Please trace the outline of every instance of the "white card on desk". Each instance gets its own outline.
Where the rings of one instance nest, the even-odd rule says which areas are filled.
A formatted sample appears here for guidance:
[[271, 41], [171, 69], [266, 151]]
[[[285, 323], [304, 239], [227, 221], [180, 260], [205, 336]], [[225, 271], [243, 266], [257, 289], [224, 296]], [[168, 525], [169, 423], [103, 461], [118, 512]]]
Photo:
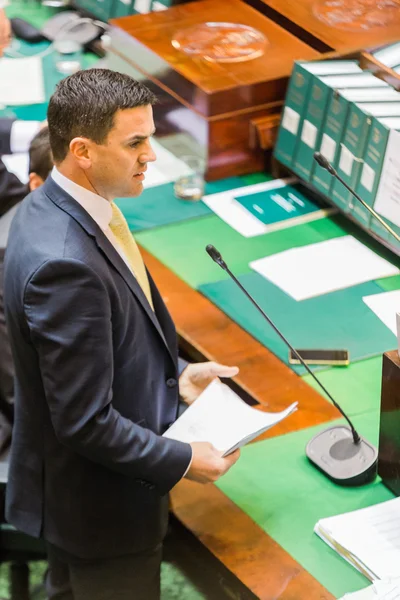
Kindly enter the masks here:
[[34, 57], [16, 58], [1, 58], [0, 63], [0, 103], [7, 106], [36, 104], [45, 102], [44, 82], [41, 58], [33, 56]]
[[216, 378], [186, 410], [172, 426], [164, 433], [164, 437], [188, 443], [195, 442], [208, 442], [225, 455], [249, 442], [259, 435], [291, 414], [298, 407], [296, 402], [280, 413], [266, 413], [251, 407], [241, 400], [238, 395]]
[[392, 332], [397, 335], [396, 315], [400, 310], [400, 290], [392, 290], [394, 291], [385, 292], [363, 297], [363, 300], [367, 305]]
[[296, 181], [295, 177], [286, 179], [269, 181], [204, 196], [202, 201], [221, 219], [244, 237], [248, 238], [258, 236], [267, 233], [269, 230], [268, 226], [258, 219], [235, 199], [239, 197], [258, 193], [272, 189], [278, 189]]
[[272, 282], [293, 298], [298, 301], [325, 294], [366, 282], [400, 273], [399, 269], [373, 252], [352, 236], [347, 235], [341, 237], [301, 247], [296, 247], [280, 253], [250, 262], [250, 267]]

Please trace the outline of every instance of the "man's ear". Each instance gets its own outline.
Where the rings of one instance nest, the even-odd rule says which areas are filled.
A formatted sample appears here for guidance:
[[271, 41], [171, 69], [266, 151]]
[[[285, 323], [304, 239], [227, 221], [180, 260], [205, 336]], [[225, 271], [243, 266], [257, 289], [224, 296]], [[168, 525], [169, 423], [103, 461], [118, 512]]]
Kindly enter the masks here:
[[83, 137], [77, 137], [72, 139], [69, 145], [69, 149], [70, 153], [73, 157], [81, 169], [87, 169], [91, 167], [92, 163], [92, 159], [91, 152], [93, 143], [90, 139]]
[[43, 178], [38, 175], [37, 173], [33, 172], [32, 171], [29, 175], [29, 185], [30, 191], [34, 191], [35, 190], [43, 184], [44, 182]]

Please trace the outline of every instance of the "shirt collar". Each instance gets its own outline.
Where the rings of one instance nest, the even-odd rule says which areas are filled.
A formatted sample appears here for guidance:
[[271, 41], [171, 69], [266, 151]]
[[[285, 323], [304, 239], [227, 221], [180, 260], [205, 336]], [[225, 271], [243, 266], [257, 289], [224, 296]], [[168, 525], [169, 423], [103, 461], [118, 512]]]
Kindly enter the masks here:
[[54, 165], [51, 175], [52, 179], [65, 191], [71, 196], [84, 208], [103, 231], [107, 230], [112, 218], [112, 207], [109, 201], [95, 193], [77, 184], [59, 172]]

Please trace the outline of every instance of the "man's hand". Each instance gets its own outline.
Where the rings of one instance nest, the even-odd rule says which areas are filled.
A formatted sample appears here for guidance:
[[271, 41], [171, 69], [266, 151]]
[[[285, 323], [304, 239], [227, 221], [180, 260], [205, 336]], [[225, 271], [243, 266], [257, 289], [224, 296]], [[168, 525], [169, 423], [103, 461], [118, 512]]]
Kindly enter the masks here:
[[221, 457], [221, 452], [217, 451], [214, 446], [207, 442], [191, 442], [192, 452], [192, 461], [189, 469], [185, 476], [186, 478], [203, 484], [215, 482], [231, 468], [236, 462], [241, 454], [239, 449], [225, 457]]
[[0, 9], [0, 57], [3, 55], [4, 49], [8, 47], [10, 43], [11, 39], [11, 29], [10, 22], [7, 17], [3, 9]]
[[229, 378], [237, 375], [239, 371], [238, 367], [232, 367], [226, 366], [213, 362], [206, 362], [202, 363], [189, 364], [184, 370], [179, 379], [179, 392], [182, 399], [185, 403], [190, 405], [213, 380], [218, 377], [222, 377]]

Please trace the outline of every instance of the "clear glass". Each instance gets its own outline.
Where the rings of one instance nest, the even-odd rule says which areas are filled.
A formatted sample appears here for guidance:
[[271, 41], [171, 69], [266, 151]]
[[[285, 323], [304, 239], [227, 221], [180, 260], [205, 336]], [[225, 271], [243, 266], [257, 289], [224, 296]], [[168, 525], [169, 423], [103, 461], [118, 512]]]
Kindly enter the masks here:
[[177, 32], [171, 42], [173, 47], [193, 57], [202, 58], [209, 61], [230, 63], [247, 61], [262, 56], [268, 43], [267, 39], [264, 34], [250, 26], [236, 23], [220, 22], [206, 22], [186, 28]]
[[193, 202], [201, 200], [204, 193], [204, 161], [199, 157], [192, 155], [180, 156], [180, 158], [188, 167], [190, 171], [186, 174], [181, 176], [175, 181], [174, 188], [175, 196], [180, 199]]
[[78, 71], [82, 68], [82, 46], [77, 41], [69, 39], [61, 39], [54, 42], [53, 48], [55, 65], [58, 72], [64, 75], [70, 75]]
[[388, 26], [394, 23], [398, 22], [400, 28], [400, 6], [397, 0], [317, 0], [313, 6], [313, 11], [316, 17], [326, 24], [336, 28], [357, 32], [370, 30], [375, 28]]

